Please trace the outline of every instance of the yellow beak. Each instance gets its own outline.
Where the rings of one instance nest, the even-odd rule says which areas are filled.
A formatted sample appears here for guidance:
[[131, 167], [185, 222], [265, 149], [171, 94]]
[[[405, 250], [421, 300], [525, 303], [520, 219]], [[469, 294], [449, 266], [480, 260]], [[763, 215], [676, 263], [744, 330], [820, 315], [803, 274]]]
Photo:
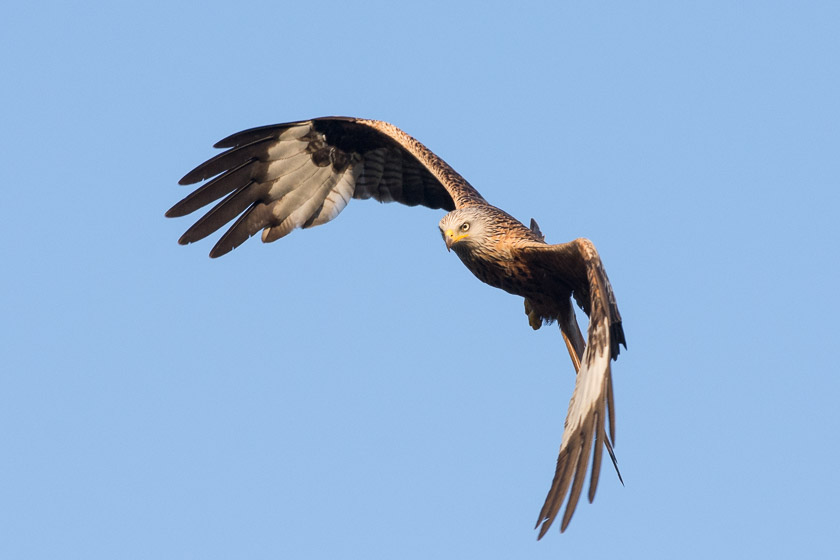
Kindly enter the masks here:
[[466, 233], [456, 236], [454, 231], [451, 229], [447, 229], [444, 233], [444, 239], [448, 252], [454, 244], [470, 234]]

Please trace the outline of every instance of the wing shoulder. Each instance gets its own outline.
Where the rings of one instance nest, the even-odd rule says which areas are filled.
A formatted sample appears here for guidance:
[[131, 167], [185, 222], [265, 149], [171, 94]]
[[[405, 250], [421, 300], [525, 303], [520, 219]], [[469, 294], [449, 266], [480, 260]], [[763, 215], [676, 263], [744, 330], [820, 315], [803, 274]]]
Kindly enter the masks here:
[[581, 238], [567, 243], [550, 245], [536, 244], [523, 249], [525, 257], [533, 266], [547, 271], [558, 281], [571, 288], [573, 297], [580, 308], [592, 319], [597, 303], [608, 315], [611, 337], [611, 356], [613, 360], [619, 355], [619, 345], [626, 346], [621, 317], [613, 290], [597, 249], [589, 239]]

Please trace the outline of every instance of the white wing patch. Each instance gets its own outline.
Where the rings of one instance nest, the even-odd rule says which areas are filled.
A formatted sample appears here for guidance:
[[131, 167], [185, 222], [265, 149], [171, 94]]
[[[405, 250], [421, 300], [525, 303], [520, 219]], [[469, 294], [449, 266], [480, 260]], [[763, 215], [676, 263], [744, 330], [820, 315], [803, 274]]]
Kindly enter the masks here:
[[295, 229], [302, 226], [321, 206], [325, 200], [327, 195], [339, 179], [330, 166], [320, 167], [313, 165], [303, 165], [298, 171], [282, 177], [270, 190], [273, 199], [277, 193], [279, 199], [269, 204], [270, 210], [276, 224], [265, 229], [262, 236], [264, 242], [274, 241], [286, 235]]
[[327, 195], [319, 212], [311, 221], [301, 227], [312, 227], [326, 223], [333, 219], [346, 207], [353, 195], [355, 190], [358, 178], [362, 171], [361, 165], [357, 164], [350, 167], [342, 175], [339, 181]]
[[277, 137], [278, 140], [298, 140], [314, 131], [311, 121], [307, 121], [288, 128], [282, 132]]
[[[575, 387], [569, 406], [560, 447], [561, 451], [567, 446], [572, 435], [583, 426], [585, 419], [594, 409], [598, 408], [599, 401], [604, 399], [610, 364], [610, 347], [608, 343], [604, 345], [587, 344], [581, 363], [581, 369], [577, 376]], [[605, 317], [590, 329], [588, 340], [593, 341], [609, 340], [609, 330], [608, 321]]]

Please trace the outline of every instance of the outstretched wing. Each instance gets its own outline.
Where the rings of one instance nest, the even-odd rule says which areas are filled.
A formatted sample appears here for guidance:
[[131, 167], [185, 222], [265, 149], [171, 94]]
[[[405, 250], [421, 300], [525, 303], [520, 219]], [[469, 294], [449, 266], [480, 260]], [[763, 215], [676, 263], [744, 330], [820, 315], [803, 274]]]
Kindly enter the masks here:
[[178, 243], [187, 244], [202, 239], [236, 219], [210, 252], [210, 257], [218, 257], [230, 251], [261, 230], [263, 242], [271, 242], [286, 235], [296, 228], [306, 228], [323, 224], [335, 218], [352, 198], [373, 198], [382, 202], [396, 201], [411, 206], [418, 205], [449, 210], [474, 205], [487, 204], [478, 192], [446, 163], [418, 141], [393, 125], [380, 121], [340, 117], [326, 117], [309, 120], [254, 128], [234, 134], [218, 142], [215, 147], [228, 149], [195, 168], [179, 181], [185, 185], [211, 179], [166, 212], [167, 217], [183, 216], [220, 199], [218, 203], [183, 234]]
[[[589, 317], [588, 336], [567, 415], [554, 478], [537, 522], [540, 538], [545, 534], [555, 519], [568, 494], [568, 499], [561, 525], [561, 532], [565, 530], [572, 517], [581, 493], [591, 453], [593, 458], [588, 498], [592, 503], [597, 486], [604, 446], [612, 454], [610, 440], [615, 441], [614, 408], [610, 363], [619, 355], [619, 344], [626, 345], [620, 316], [610, 284], [596, 249], [588, 239], [579, 239], [569, 243], [524, 249], [525, 258], [537, 268], [551, 271], [573, 290], [574, 297]], [[605, 423], [608, 417], [610, 435], [607, 439]]]

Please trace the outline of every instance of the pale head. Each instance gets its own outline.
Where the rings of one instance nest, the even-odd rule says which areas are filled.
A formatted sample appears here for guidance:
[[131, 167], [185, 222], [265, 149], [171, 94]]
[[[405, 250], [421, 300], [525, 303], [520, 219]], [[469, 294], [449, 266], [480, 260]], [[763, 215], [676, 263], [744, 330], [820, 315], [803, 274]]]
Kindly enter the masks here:
[[440, 231], [448, 250], [455, 249], [457, 253], [459, 249], [466, 249], [480, 242], [486, 234], [487, 217], [482, 208], [471, 207], [454, 210], [443, 217], [439, 224]]

